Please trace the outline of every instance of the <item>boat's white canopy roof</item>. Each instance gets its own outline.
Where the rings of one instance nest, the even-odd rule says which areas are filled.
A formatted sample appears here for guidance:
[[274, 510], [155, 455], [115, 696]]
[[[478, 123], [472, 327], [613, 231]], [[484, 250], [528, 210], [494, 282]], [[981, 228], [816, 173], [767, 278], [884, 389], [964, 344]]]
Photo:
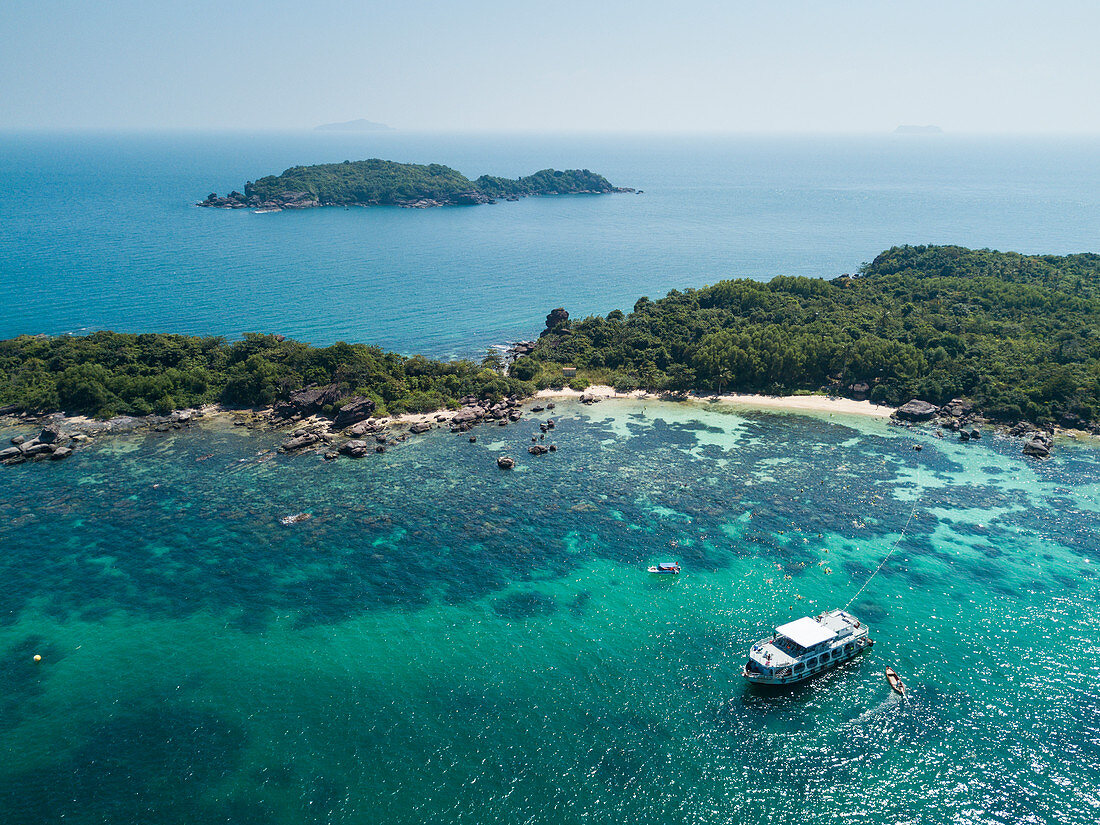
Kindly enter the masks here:
[[810, 617], [804, 617], [777, 627], [776, 633], [790, 639], [803, 648], [809, 648], [836, 637], [836, 632], [819, 624], [816, 620]]

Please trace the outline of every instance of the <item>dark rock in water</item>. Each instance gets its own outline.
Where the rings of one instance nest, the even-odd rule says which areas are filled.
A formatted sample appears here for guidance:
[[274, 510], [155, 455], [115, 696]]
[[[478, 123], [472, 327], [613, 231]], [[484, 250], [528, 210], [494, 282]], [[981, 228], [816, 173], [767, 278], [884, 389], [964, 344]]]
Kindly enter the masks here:
[[325, 461], [332, 461], [338, 459], [339, 453], [335, 451], [326, 451], [323, 456]]
[[915, 451], [919, 451], [923, 450], [922, 445], [918, 444], [913, 446]]
[[411, 425], [409, 431], [414, 434], [421, 434], [431, 430], [431, 425], [425, 422], [419, 422]]
[[1042, 433], [1033, 433], [1025, 443], [1022, 450], [1023, 454], [1040, 458], [1045, 458], [1049, 457], [1053, 442], [1049, 435]]
[[981, 438], [981, 434], [979, 430], [975, 428], [970, 430], [970, 438], [976, 440]]
[[508, 416], [509, 420], [513, 422], [517, 422], [521, 420], [522, 415], [522, 411], [518, 409], [513, 409]]
[[320, 434], [313, 432], [307, 432], [303, 434], [289, 439], [280, 446], [279, 451], [286, 453], [299, 451], [315, 445], [322, 441]]
[[582, 404], [590, 405], [595, 403], [599, 403], [600, 399], [593, 395], [587, 394], [583, 394], [580, 399]]
[[556, 404], [552, 402], [548, 402], [546, 405], [546, 410], [551, 410], [555, 409]]
[[15, 435], [10, 440], [11, 445], [17, 445], [21, 444], [26, 440], [24, 436], [20, 435]]
[[544, 407], [540, 405], [536, 405], [531, 407], [531, 411], [536, 413], [544, 411]]
[[485, 410], [479, 406], [473, 405], [468, 405], [461, 408], [451, 420], [453, 425], [462, 426], [472, 425], [485, 416]]
[[34, 457], [52, 453], [55, 449], [52, 444], [46, 444], [35, 442], [28, 442], [20, 446], [24, 455], [28, 457]]
[[895, 411], [894, 416], [902, 420], [911, 421], [922, 421], [927, 420], [934, 416], [938, 410], [936, 406], [928, 402], [916, 399], [913, 399]]
[[51, 460], [60, 460], [69, 457], [73, 451], [70, 447], [60, 446], [53, 450], [52, 454], [50, 456]]
[[13, 446], [11, 447], [0, 450], [0, 461], [6, 461], [15, 458], [22, 458], [24, 455], [23, 450], [18, 446]]
[[553, 419], [548, 419], [546, 423], [546, 427], [549, 429], [554, 429], [556, 425]]
[[506, 419], [502, 419], [498, 421], [498, 426], [502, 427], [507, 426], [508, 422], [508, 420]]
[[505, 456], [500, 456], [497, 460], [497, 466], [501, 469], [509, 470], [514, 468], [516, 462], [511, 457]]
[[370, 418], [375, 408], [374, 400], [357, 395], [340, 408], [333, 424], [334, 429], [342, 429]]
[[528, 448], [529, 453], [536, 456], [543, 455], [549, 452], [548, 448], [540, 444], [536, 444]]
[[376, 453], [380, 454], [385, 452], [385, 448], [383, 445], [379, 444], [374, 448]]
[[475, 443], [477, 442], [477, 438], [476, 436], [472, 436], [468, 439], [470, 443]]
[[549, 452], [556, 452], [557, 448], [555, 444], [551, 444], [548, 448]]
[[41, 431], [37, 438], [38, 441], [44, 444], [50, 444], [58, 441], [65, 437], [58, 425], [54, 424], [46, 427]]
[[352, 440], [347, 442], [339, 448], [339, 453], [356, 458], [365, 456], [373, 447], [368, 442], [360, 440]]
[[387, 440], [387, 436], [385, 433], [381, 433], [375, 436], [375, 441], [381, 444], [385, 444]]
[[1020, 437], [1025, 435], [1030, 432], [1037, 430], [1036, 425], [1029, 423], [1031, 422], [1021, 421], [1016, 424], [1010, 429], [1009, 434], [1015, 437]]
[[359, 437], [373, 432], [377, 430], [379, 426], [377, 422], [368, 419], [367, 421], [361, 421], [355, 424], [348, 429], [348, 433], [354, 437]]
[[970, 436], [968, 432], [964, 430], [959, 432], [959, 440], [962, 442], [967, 442], [970, 440]]

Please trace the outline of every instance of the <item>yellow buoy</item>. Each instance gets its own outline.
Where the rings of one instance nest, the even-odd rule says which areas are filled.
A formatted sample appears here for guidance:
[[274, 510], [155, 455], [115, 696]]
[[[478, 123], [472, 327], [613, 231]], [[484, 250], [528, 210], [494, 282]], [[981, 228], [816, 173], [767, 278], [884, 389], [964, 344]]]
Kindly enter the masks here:
[[34, 662], [40, 662], [42, 658], [40, 654], [35, 654], [33, 658]]

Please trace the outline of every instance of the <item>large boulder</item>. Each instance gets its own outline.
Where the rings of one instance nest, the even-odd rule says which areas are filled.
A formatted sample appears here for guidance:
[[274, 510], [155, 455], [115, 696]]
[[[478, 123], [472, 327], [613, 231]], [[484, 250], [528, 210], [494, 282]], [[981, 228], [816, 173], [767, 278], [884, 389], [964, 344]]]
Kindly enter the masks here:
[[305, 417], [319, 413], [323, 407], [335, 404], [344, 397], [345, 391], [343, 387], [337, 384], [331, 384], [323, 386], [312, 385], [293, 393], [287, 400], [276, 403], [273, 410], [273, 415], [277, 418], [289, 419], [296, 414]]
[[1036, 425], [1026, 421], [1020, 421], [1013, 426], [1009, 431], [1009, 435], [1016, 437], [1021, 437], [1036, 429]]
[[937, 412], [939, 408], [935, 405], [925, 401], [913, 399], [895, 411], [894, 416], [900, 420], [911, 421], [924, 421], [933, 417]]
[[546, 454], [550, 451], [549, 448], [540, 444], [535, 444], [528, 448], [528, 452], [533, 455], [538, 456]]
[[72, 448], [61, 446], [55, 449], [50, 456], [51, 460], [60, 460], [66, 458], [72, 454]]
[[973, 413], [974, 409], [972, 402], [959, 398], [955, 398], [939, 409], [940, 415], [955, 417], [965, 417], [969, 416]]
[[569, 320], [569, 313], [563, 308], [555, 308], [546, 316], [546, 331], [552, 330]]
[[321, 434], [314, 432], [308, 432], [292, 437], [286, 441], [280, 446], [279, 450], [285, 453], [296, 452], [318, 444], [322, 441]]
[[467, 405], [462, 408], [455, 414], [451, 420], [453, 424], [460, 425], [473, 424], [480, 420], [485, 415], [485, 411], [482, 407], [475, 405]]
[[374, 400], [360, 396], [356, 396], [340, 407], [333, 425], [335, 429], [342, 429], [370, 418], [375, 408]]
[[1022, 450], [1023, 454], [1039, 458], [1048, 458], [1054, 441], [1048, 434], [1036, 432], [1031, 434], [1025, 442]]
[[427, 432], [431, 429], [431, 425], [425, 422], [418, 422], [410, 425], [409, 431], [414, 434], [419, 434]]
[[374, 449], [373, 445], [361, 440], [352, 440], [347, 442], [339, 448], [339, 453], [356, 458], [362, 457], [366, 455]]
[[369, 419], [357, 423], [348, 428], [348, 433], [354, 437], [358, 437], [372, 433], [378, 430], [380, 426], [377, 420]]
[[497, 465], [500, 469], [509, 470], [513, 469], [515, 465], [515, 460], [508, 456], [500, 456], [497, 460]]
[[59, 441], [67, 437], [62, 432], [60, 427], [54, 423], [42, 429], [37, 439], [40, 443], [47, 444], [51, 444]]

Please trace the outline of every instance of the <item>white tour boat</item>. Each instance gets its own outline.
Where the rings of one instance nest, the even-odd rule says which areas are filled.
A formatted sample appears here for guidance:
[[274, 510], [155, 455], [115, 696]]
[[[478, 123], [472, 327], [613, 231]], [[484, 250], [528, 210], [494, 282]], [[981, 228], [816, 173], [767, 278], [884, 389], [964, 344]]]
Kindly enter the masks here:
[[804, 617], [777, 627], [772, 638], [762, 640], [753, 645], [743, 672], [744, 677], [755, 683], [781, 685], [800, 682], [854, 657], [873, 644], [867, 626], [845, 611], [838, 609], [812, 617]]

